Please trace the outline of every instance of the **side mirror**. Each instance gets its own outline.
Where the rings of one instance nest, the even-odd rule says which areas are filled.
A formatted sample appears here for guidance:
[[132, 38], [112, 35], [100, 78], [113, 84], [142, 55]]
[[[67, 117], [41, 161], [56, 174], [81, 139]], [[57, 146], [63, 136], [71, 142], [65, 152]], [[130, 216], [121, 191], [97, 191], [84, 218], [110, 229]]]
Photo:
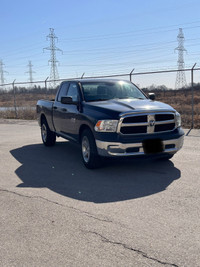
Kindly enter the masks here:
[[78, 103], [78, 101], [73, 101], [72, 97], [61, 97], [61, 103], [64, 104], [73, 104], [77, 105]]
[[153, 93], [149, 93], [148, 96], [149, 94], [149, 99], [153, 100], [154, 102], [155, 98], [155, 94]]

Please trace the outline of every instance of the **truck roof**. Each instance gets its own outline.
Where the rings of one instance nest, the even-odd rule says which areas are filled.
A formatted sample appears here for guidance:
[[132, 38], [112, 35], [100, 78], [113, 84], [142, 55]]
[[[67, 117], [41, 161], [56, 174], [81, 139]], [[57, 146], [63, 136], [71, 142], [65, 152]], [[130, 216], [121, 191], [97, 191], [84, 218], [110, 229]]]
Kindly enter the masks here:
[[82, 83], [83, 82], [120, 82], [118, 81], [130, 82], [129, 80], [119, 79], [115, 79], [111, 78], [113, 79], [105, 78], [82, 78], [84, 79], [78, 78], [80, 79], [72, 79], [63, 81], [63, 83], [66, 82], [73, 82], [73, 81]]

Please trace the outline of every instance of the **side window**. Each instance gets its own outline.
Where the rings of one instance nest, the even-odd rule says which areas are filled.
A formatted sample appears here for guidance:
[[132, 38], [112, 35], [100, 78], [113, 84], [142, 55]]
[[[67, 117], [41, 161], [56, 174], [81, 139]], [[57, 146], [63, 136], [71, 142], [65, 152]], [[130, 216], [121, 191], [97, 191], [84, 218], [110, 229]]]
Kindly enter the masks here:
[[71, 83], [68, 90], [67, 95], [68, 97], [72, 97], [73, 102], [74, 101], [78, 101], [78, 88], [76, 83]]
[[66, 96], [67, 96], [67, 91], [69, 86], [69, 82], [65, 83], [64, 82], [61, 86], [57, 100], [57, 101], [61, 102], [61, 97]]

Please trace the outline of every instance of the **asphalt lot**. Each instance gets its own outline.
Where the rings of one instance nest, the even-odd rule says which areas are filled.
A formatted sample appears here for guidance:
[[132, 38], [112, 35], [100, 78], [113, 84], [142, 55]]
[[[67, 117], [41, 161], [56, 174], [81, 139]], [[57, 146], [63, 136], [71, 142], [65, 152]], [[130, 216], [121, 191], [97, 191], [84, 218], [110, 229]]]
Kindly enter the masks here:
[[79, 147], [60, 138], [55, 147], [47, 148], [41, 144], [40, 131], [37, 122], [25, 121], [6, 121], [0, 120], [0, 212], [1, 216], [0, 225], [0, 266], [107, 266], [190, 266], [195, 267], [200, 265], [200, 130], [192, 130], [189, 135], [185, 137], [184, 147], [172, 160], [165, 162], [153, 160], [126, 160], [108, 161], [103, 168], [96, 170], [88, 170], [82, 165]]

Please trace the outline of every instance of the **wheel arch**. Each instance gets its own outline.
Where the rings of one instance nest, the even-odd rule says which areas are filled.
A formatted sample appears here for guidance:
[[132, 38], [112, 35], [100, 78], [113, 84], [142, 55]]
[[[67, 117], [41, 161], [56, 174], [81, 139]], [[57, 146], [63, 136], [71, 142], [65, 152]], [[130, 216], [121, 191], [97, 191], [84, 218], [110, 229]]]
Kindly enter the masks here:
[[85, 124], [81, 125], [81, 126], [79, 130], [79, 140], [78, 140], [80, 144], [81, 142], [81, 136], [84, 130], [86, 129], [90, 130], [90, 131], [93, 135], [93, 132], [90, 126], [86, 124]]
[[39, 120], [40, 127], [42, 124], [42, 122], [46, 121], [47, 122], [46, 116], [42, 113], [40, 117], [40, 122]]

